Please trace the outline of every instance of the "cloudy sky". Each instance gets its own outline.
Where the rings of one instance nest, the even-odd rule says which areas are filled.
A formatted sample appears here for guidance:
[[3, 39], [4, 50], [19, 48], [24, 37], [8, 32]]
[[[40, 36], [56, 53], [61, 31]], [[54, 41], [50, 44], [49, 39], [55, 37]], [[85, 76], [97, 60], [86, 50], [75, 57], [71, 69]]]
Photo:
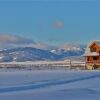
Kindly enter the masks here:
[[[33, 39], [35, 41], [44, 42], [50, 44], [57, 45], [62, 44], [68, 42], [75, 43], [79, 43], [84, 44], [90, 41], [90, 40], [94, 40], [96, 39], [100, 40], [100, 1], [98, 0], [0, 0], [0, 35], [1, 35], [0, 41], [3, 41], [3, 37], [4, 38], [6, 42], [6, 40], [7, 38], [9, 42], [8, 36], [10, 38], [11, 35], [16, 36], [21, 36], [27, 38], [30, 43], [29, 38]], [[6, 34], [3, 36], [1, 34]], [[11, 39], [13, 39], [12, 36]]]

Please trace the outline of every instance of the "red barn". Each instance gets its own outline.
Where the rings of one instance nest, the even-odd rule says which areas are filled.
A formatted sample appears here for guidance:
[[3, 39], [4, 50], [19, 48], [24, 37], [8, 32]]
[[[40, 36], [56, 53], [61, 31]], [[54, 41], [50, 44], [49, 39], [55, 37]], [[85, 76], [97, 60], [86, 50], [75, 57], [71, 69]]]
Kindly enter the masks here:
[[99, 69], [100, 67], [100, 41], [92, 41], [87, 47], [85, 54], [86, 62], [86, 68], [89, 69]]

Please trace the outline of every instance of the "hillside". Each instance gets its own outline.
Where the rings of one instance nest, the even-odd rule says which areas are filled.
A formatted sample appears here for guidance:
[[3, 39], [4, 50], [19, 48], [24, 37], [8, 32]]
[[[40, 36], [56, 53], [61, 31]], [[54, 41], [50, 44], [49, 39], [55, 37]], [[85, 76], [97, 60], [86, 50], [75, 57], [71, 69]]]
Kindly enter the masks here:
[[10, 62], [14, 61], [18, 62], [29, 61], [44, 60], [59, 60], [64, 59], [68, 57], [75, 57], [83, 55], [85, 50], [85, 47], [81, 45], [75, 45], [73, 46], [68, 47], [70, 46], [65, 47], [67, 48], [61, 47], [55, 48], [44, 50], [46, 49], [41, 49], [33, 47], [20, 47], [8, 49], [4, 49], [0, 51], [0, 62]]

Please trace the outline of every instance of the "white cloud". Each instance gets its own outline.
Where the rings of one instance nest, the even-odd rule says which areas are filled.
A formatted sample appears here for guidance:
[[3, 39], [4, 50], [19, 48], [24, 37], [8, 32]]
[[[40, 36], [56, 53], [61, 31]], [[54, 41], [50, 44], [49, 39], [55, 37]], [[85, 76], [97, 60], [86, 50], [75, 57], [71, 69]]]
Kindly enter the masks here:
[[24, 37], [15, 35], [1, 34], [0, 35], [0, 44], [28, 44], [33, 43], [35, 42], [31, 39]]
[[5, 49], [9, 48], [22, 47], [32, 47], [40, 49], [48, 50], [49, 49], [54, 48], [54, 47], [45, 43], [41, 42], [37, 42], [29, 38], [23, 36], [13, 35], [4, 34], [0, 34], [0, 49], [3, 49], [7, 48]]
[[35, 42], [31, 39], [29, 38], [16, 35], [0, 34], [0, 48], [8, 48], [15, 47], [26, 46], [35, 44]]

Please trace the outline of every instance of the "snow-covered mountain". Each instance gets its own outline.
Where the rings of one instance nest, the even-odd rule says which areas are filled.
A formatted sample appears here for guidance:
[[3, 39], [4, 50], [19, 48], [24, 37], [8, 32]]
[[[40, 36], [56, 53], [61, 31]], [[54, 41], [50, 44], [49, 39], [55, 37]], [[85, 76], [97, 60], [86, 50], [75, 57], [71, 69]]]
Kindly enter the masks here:
[[57, 47], [59, 48], [53, 49], [52, 48], [51, 52], [57, 54], [58, 56], [59, 54], [61, 58], [63, 58], [73, 56], [80, 56], [84, 54], [86, 46], [85, 45], [75, 44], [64, 44], [64, 45]]
[[47, 49], [48, 48], [42, 49], [44, 48], [40, 49], [33, 47], [20, 47], [8, 49], [4, 49], [0, 51], [0, 60], [1, 62], [14, 61], [20, 62], [27, 61], [43, 60], [59, 60], [67, 58], [65, 57], [79, 56], [83, 55], [85, 50], [85, 46], [81, 45], [67, 45], [65, 46], [66, 45], [62, 46], [56, 47], [49, 49], [51, 48]]
[[55, 54], [48, 51], [34, 48], [30, 47], [21, 47], [23, 48], [19, 47], [21, 48], [9, 49], [1, 50], [0, 53], [0, 61], [18, 61], [19, 62], [24, 61], [28, 61], [43, 60], [58, 60], [59, 59], [58, 55]]
[[43, 60], [59, 60], [67, 58], [65, 57], [79, 56], [83, 55], [86, 47], [84, 45], [74, 44], [76, 43], [68, 44], [68, 43], [63, 45], [57, 46], [53, 46], [45, 43], [34, 41], [34, 40], [27, 37], [14, 35], [1, 34], [0, 37], [0, 60], [1, 62], [10, 61], [26, 61]]

